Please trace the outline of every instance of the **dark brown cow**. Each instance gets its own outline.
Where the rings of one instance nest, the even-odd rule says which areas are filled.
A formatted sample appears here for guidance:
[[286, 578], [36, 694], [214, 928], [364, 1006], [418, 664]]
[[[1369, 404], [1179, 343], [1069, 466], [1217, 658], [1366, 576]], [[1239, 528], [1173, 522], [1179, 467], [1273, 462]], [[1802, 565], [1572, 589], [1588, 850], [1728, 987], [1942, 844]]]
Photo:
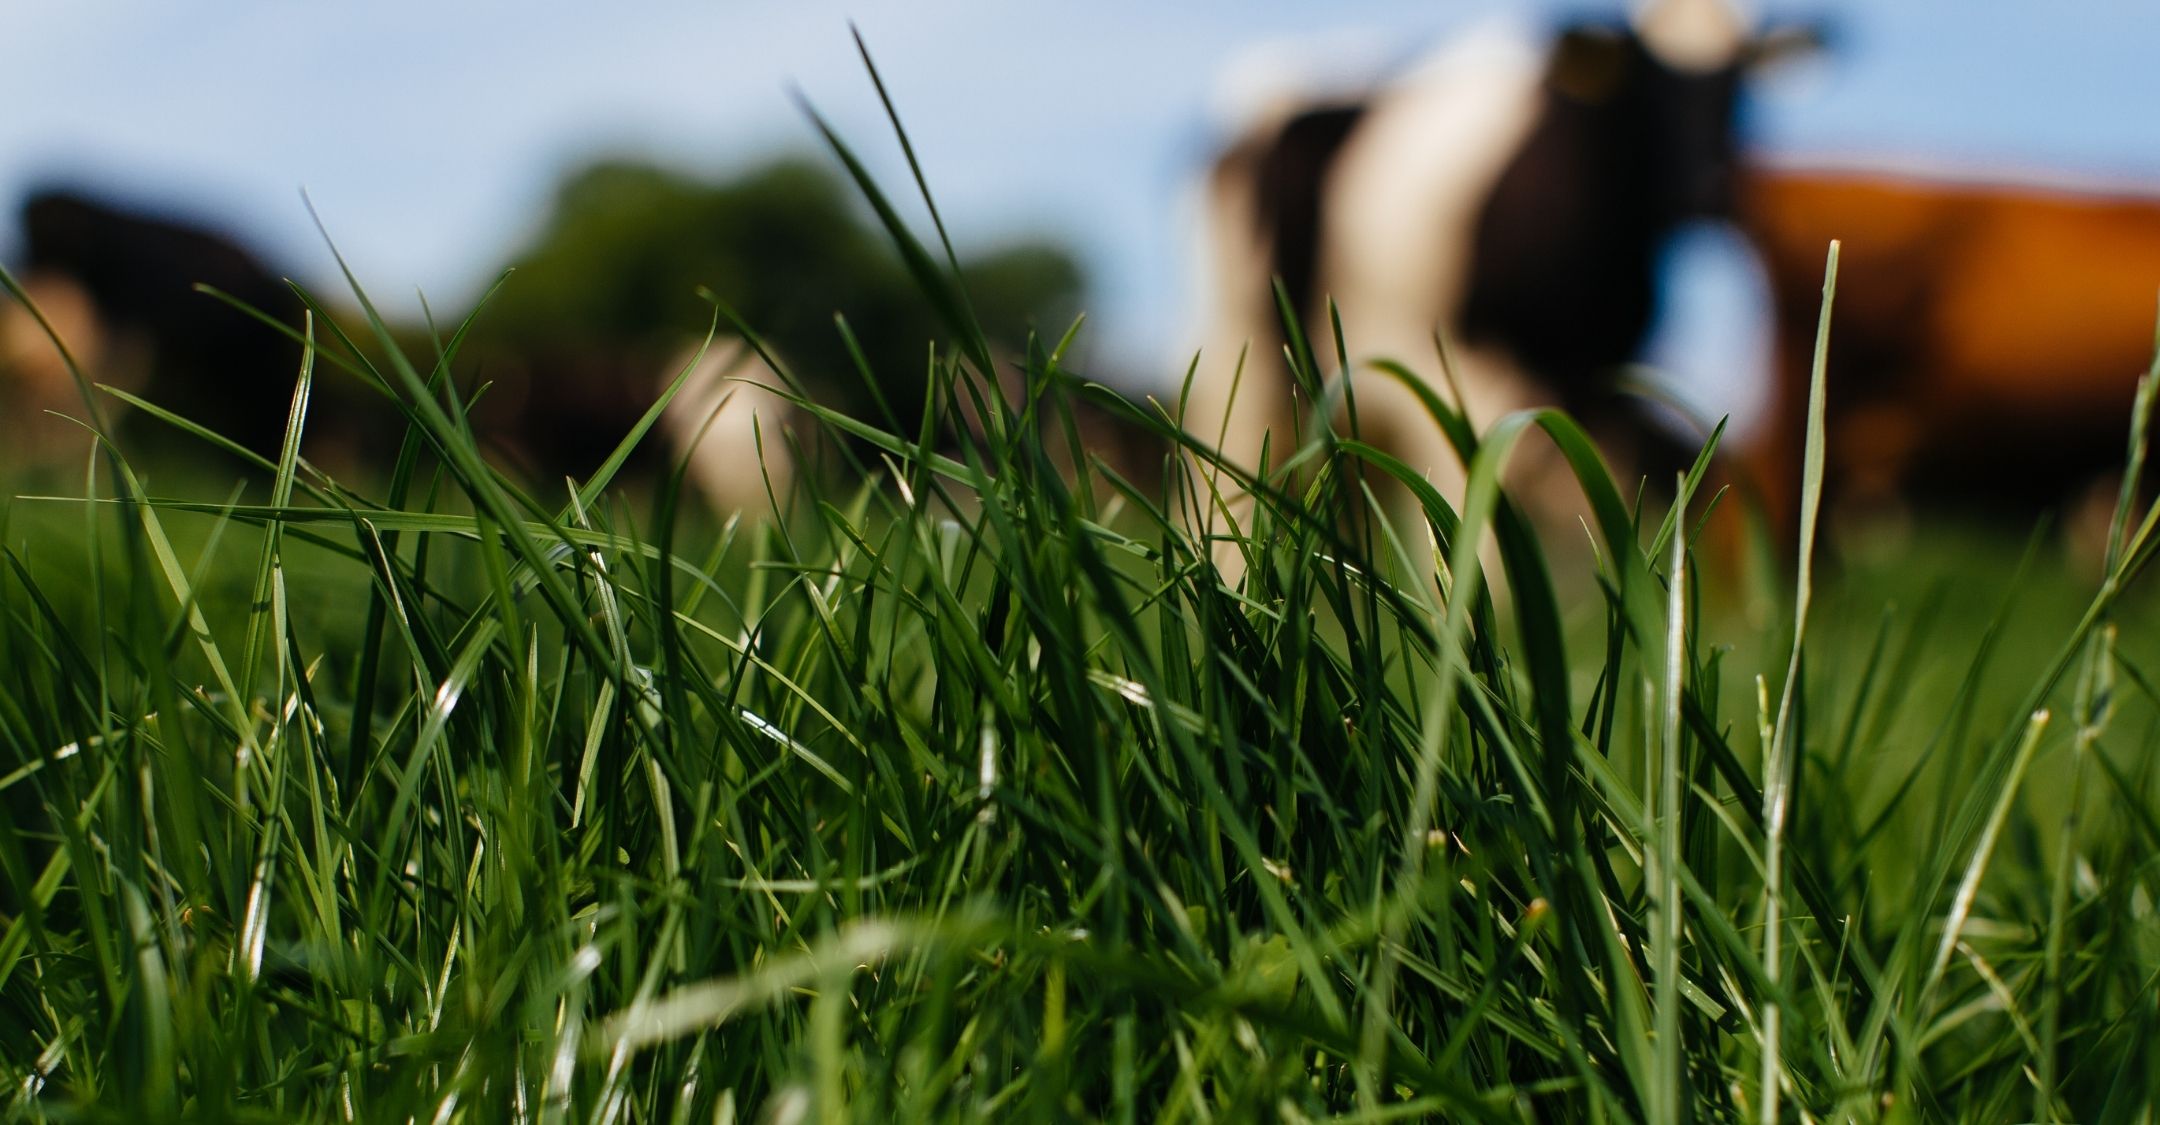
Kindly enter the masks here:
[[1906, 501], [1986, 516], [2024, 518], [2121, 468], [2136, 380], [2152, 360], [2160, 276], [2160, 196], [2107, 194], [1841, 170], [1766, 168], [1753, 172], [1743, 192], [1743, 219], [1763, 256], [1778, 307], [1778, 388], [1773, 422], [1754, 455], [1774, 515], [1788, 524], [1797, 486], [1809, 370], [1828, 242], [1843, 241], [1828, 359], [1826, 504], [1849, 511]]
[[[302, 303], [277, 275], [227, 236], [194, 224], [114, 206], [72, 191], [46, 190], [33, 194], [22, 207], [25, 288], [70, 311], [63, 334], [93, 379], [138, 387], [147, 398], [259, 452], [274, 452], [284, 430], [300, 356], [298, 344], [213, 297], [193, 289], [200, 282], [286, 323], [298, 325]], [[72, 390], [55, 393], [50, 364], [24, 398], [42, 406], [74, 398]], [[47, 348], [25, 324], [9, 331], [11, 351], [40, 354]], [[140, 436], [162, 438], [173, 431], [146, 426]], [[187, 443], [190, 453], [205, 447]]]

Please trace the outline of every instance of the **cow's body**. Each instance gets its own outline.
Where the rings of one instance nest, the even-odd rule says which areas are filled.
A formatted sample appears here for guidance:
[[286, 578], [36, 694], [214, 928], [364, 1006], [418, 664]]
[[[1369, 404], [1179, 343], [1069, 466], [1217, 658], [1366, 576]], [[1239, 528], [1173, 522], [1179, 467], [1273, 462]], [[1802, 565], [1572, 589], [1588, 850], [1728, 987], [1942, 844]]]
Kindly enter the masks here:
[[193, 224], [134, 212], [67, 191], [44, 191], [30, 197], [21, 211], [27, 285], [35, 291], [80, 293], [90, 309], [70, 343], [89, 364], [94, 378], [139, 385], [150, 399], [260, 452], [274, 452], [283, 431], [300, 356], [299, 345], [193, 286], [203, 283], [282, 322], [298, 325], [302, 303], [277, 275], [228, 237]]
[[[1215, 268], [1209, 330], [1187, 408], [1187, 428], [1243, 469], [1256, 469], [1265, 442], [1279, 464], [1289, 454], [1292, 398], [1268, 279], [1280, 277], [1325, 366], [1333, 350], [1327, 302], [1338, 306], [1353, 372], [1371, 359], [1394, 358], [1439, 385], [1435, 334], [1448, 339], [1464, 410], [1481, 427], [1507, 411], [1542, 403], [1565, 406], [1610, 440], [1608, 450], [1644, 469], [1678, 454], [1616, 390], [1615, 376], [1640, 350], [1654, 318], [1658, 248], [1677, 224], [1727, 210], [1734, 157], [1732, 107], [1746, 50], [1733, 22], [1681, 66], [1663, 56], [1673, 36], [1651, 36], [1637, 28], [1577, 27], [1548, 42], [1490, 30], [1458, 41], [1364, 103], [1328, 105], [1260, 124], [1222, 158], [1212, 172], [1209, 234]], [[1359, 376], [1354, 385], [1360, 433], [1459, 494], [1462, 467], [1412, 393], [1388, 378]], [[1565, 482], [1535, 471], [1516, 476], [1536, 493], [1573, 492]], [[1721, 13], [1696, 2], [1694, 16]]]
[[1770, 167], [1752, 173], [1743, 194], [1744, 222], [1763, 257], [1778, 306], [1778, 411], [1756, 457], [1772, 501], [1795, 495], [1805, 400], [1828, 242], [1843, 242], [1828, 359], [1828, 503], [1857, 507], [1905, 501], [1961, 507], [1980, 515], [2026, 516], [2121, 466], [2136, 380], [2151, 362], [2160, 274], [2160, 198], [1877, 173]]

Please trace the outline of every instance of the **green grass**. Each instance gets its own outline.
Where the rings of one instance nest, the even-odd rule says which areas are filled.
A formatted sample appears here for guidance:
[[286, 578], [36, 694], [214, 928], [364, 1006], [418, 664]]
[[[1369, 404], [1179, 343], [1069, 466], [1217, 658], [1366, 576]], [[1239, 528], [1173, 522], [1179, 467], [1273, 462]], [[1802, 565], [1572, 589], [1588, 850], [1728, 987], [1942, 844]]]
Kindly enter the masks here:
[[[1406, 472], [1356, 440], [1322, 434], [1237, 533], [1244, 584], [1226, 587], [1192, 525], [1203, 494], [1144, 495], [1097, 467], [1068, 482], [1043, 444], [1074, 394], [1114, 402], [1065, 367], [1063, 343], [1031, 349], [1025, 402], [987, 405], [988, 433], [955, 453], [822, 413], [875, 452], [868, 485], [798, 496], [786, 521], [712, 526], [677, 511], [672, 480], [635, 508], [613, 489], [613, 462], [561, 497], [524, 491], [480, 457], [460, 416], [455, 332], [437, 356], [402, 356], [370, 313], [373, 339], [326, 337], [300, 382], [359, 376], [395, 398], [409, 423], [401, 452], [365, 492], [319, 477], [288, 447], [240, 492], [199, 501], [149, 495], [123, 456], [97, 461], [85, 501], [16, 501], [7, 514], [0, 626], [0, 1107], [28, 1120], [600, 1121], [1038, 1119], [2149, 1119], [2155, 1105], [2156, 845], [2152, 607], [2129, 591], [2154, 549], [2153, 516], [2125, 507], [2105, 571], [2080, 595], [2043, 548], [2004, 575], [1857, 560], [1815, 591], [1805, 653], [1793, 659], [1794, 608], [1750, 622], [1688, 550], [1704, 494], [1643, 525], [1566, 418], [1523, 415], [1477, 438], [1433, 400], [1474, 466], [1462, 513], [1425, 492], [1424, 520], [1382, 518], [1367, 489]], [[1549, 553], [1497, 490], [1497, 468], [1519, 441], [1558, 441], [1591, 497], [1598, 553]], [[861, 183], [952, 332], [932, 378], [948, 412], [993, 359], [945, 269], [865, 177]], [[1486, 594], [1476, 543], [1497, 540], [1506, 610]], [[1161, 408], [1126, 406], [1137, 422], [1175, 432]]]

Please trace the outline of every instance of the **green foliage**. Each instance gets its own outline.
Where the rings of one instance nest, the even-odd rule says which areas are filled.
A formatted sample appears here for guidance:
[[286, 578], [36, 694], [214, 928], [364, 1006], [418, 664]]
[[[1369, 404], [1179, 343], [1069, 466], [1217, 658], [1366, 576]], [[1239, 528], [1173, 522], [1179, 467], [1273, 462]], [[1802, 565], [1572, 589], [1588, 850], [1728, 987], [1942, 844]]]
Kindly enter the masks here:
[[[820, 163], [790, 158], [717, 184], [651, 165], [616, 161], [596, 163], [567, 175], [538, 234], [511, 264], [512, 276], [476, 323], [475, 347], [537, 357], [609, 349], [643, 355], [655, 370], [712, 318], [701, 289], [718, 297], [756, 329], [796, 371], [850, 414], [877, 416], [832, 318], [843, 314], [891, 403], [915, 411], [924, 397], [922, 348], [936, 330], [933, 312], [886, 240], [865, 222], [860, 206]], [[1044, 243], [1020, 243], [963, 262], [982, 322], [994, 338], [1016, 348], [1034, 323], [1061, 324], [1075, 312], [1083, 279], [1066, 252]]]

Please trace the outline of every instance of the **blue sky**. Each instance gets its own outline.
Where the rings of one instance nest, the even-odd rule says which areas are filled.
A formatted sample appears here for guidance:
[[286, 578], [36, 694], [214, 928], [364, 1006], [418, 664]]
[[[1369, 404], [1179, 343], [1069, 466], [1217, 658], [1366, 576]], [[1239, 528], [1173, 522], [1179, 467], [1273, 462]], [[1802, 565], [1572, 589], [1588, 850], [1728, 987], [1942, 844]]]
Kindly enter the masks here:
[[[967, 243], [1039, 231], [1071, 240], [1091, 266], [1094, 347], [1143, 381], [1169, 371], [1186, 305], [1190, 265], [1182, 199], [1219, 131], [1220, 72], [1260, 44], [1290, 42], [1349, 59], [1406, 58], [1450, 29], [1497, 12], [1542, 21], [1561, 11], [1618, 10], [1615, 4], [1232, 0], [1186, 3], [915, 0], [876, 3], [650, 0], [606, 7], [553, 0], [398, 0], [332, 5], [244, 0], [169, 5], [13, 0], [0, 64], [0, 207], [56, 175], [232, 224], [311, 284], [328, 284], [333, 269], [298, 195], [303, 186], [375, 298], [408, 310], [420, 289], [439, 307], [461, 305], [513, 249], [562, 168], [599, 151], [640, 154], [714, 172], [813, 142], [787, 91], [798, 87], [895, 182], [901, 166], [847, 32], [851, 18], [862, 28], [908, 123], [946, 216]], [[1826, 0], [1770, 7], [1770, 19], [1800, 12], [1834, 18], [1841, 36], [1831, 59], [1790, 72], [1761, 91], [1752, 120], [1757, 144], [1774, 152], [1859, 154], [1967, 165], [2003, 165], [2160, 184], [2160, 6], [2115, 0], [2049, 5], [2030, 0]], [[1727, 282], [1699, 282], [1683, 292], [1683, 318], [1717, 321], [1702, 341], [1738, 314]]]

